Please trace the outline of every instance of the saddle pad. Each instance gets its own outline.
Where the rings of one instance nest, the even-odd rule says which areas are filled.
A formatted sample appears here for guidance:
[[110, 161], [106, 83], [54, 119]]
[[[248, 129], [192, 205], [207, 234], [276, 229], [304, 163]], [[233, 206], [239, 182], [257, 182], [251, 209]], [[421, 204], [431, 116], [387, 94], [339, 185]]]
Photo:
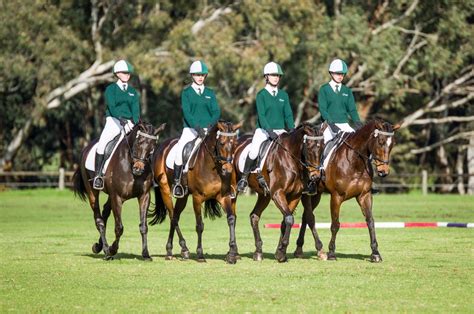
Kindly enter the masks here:
[[[86, 169], [91, 171], [95, 171], [95, 159], [98, 142], [90, 149], [90, 150], [87, 156], [85, 166]], [[109, 157], [105, 162], [103, 169], [103, 173], [105, 174], [109, 163], [117, 148], [122, 141], [124, 137], [124, 133], [122, 132], [121, 131], [120, 136], [120, 137], [112, 151], [112, 152]]]
[[[172, 169], [174, 169], [174, 162], [178, 153], [182, 154], [182, 151], [178, 152], [178, 148], [176, 144], [177, 142], [172, 146], [172, 147], [167, 156], [166, 157], [166, 161], [165, 161], [167, 168]], [[202, 140], [201, 138], [197, 138], [195, 142], [195, 144], [187, 161], [183, 170], [184, 173], [187, 173], [189, 170], [189, 164], [192, 159], [193, 161], [193, 157], [196, 152], [200, 146]]]
[[[250, 150], [250, 146], [251, 142], [249, 142], [245, 147], [240, 155], [238, 163], [238, 167], [240, 172], [242, 173], [244, 169], [245, 163], [245, 161], [248, 155]], [[263, 165], [264, 165], [269, 152], [271, 149], [275, 144], [273, 141], [270, 145], [268, 145], [266, 150], [264, 153], [263, 158], [261, 158], [261, 161], [254, 170], [251, 171], [251, 173], [259, 173], [263, 167]]]
[[353, 132], [342, 132], [341, 136], [340, 136], [336, 139], [336, 143], [329, 152], [323, 162], [323, 169], [327, 169], [326, 168], [332, 156], [333, 152], [339, 148], [340, 147], [347, 136]]

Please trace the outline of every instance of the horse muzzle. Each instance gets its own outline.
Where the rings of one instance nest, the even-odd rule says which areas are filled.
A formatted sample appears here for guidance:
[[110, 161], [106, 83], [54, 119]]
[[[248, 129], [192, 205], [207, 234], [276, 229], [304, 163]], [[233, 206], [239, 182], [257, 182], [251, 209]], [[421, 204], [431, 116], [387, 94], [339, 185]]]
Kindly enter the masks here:
[[389, 166], [388, 164], [384, 164], [382, 165], [376, 166], [378, 176], [380, 177], [384, 177], [388, 175], [390, 170], [389, 171]]
[[143, 174], [145, 169], [145, 166], [143, 162], [139, 161], [138, 161], [134, 163], [132, 169], [132, 174], [135, 176], [139, 176]]
[[233, 167], [231, 163], [226, 163], [222, 165], [221, 172], [223, 176], [227, 176], [230, 175], [233, 171]]

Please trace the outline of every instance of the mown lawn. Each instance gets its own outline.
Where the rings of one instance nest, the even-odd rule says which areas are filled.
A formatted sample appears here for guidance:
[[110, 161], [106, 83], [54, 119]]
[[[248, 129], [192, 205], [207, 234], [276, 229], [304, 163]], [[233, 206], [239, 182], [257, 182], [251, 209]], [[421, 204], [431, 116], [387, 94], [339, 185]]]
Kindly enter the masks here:
[[[93, 255], [90, 248], [98, 236], [89, 206], [75, 198], [70, 191], [42, 190], [0, 192], [0, 312], [280, 312], [415, 312], [445, 312], [450, 311], [471, 312], [474, 307], [473, 295], [474, 263], [474, 229], [442, 228], [402, 229], [377, 229], [379, 248], [384, 261], [378, 265], [368, 262], [370, 251], [367, 229], [341, 229], [338, 235], [336, 262], [320, 261], [314, 257], [315, 250], [311, 236], [307, 233], [304, 259], [296, 259], [291, 256], [288, 263], [279, 264], [273, 258], [280, 230], [263, 228], [264, 223], [280, 223], [281, 215], [272, 203], [265, 211], [261, 222], [265, 256], [264, 261], [258, 263], [251, 260], [255, 242], [247, 219], [256, 197], [242, 197], [238, 202], [237, 239], [242, 259], [235, 265], [228, 265], [223, 261], [228, 248], [228, 230], [226, 219], [206, 220], [203, 243], [208, 263], [180, 260], [164, 261], [165, 244], [168, 233], [168, 219], [164, 224], [150, 227], [149, 241], [153, 262], [141, 261], [141, 239], [138, 228], [138, 209], [134, 201], [127, 202], [124, 211], [124, 231], [119, 252], [114, 261], [104, 261], [101, 254]], [[474, 197], [450, 195], [379, 195], [374, 197], [374, 212], [376, 221], [429, 221], [474, 222]], [[196, 244], [193, 212], [189, 207], [182, 215], [181, 226], [189, 247], [194, 253]], [[364, 221], [355, 201], [350, 201], [342, 206], [341, 222]], [[328, 199], [325, 195], [316, 213], [318, 222], [329, 222]], [[330, 236], [330, 231], [325, 229], [320, 233], [326, 249]], [[297, 233], [294, 228], [288, 252], [294, 252]], [[109, 242], [113, 240], [113, 220], [108, 228]], [[302, 209], [298, 209], [295, 222], [300, 222]], [[180, 252], [175, 242], [175, 254]]]

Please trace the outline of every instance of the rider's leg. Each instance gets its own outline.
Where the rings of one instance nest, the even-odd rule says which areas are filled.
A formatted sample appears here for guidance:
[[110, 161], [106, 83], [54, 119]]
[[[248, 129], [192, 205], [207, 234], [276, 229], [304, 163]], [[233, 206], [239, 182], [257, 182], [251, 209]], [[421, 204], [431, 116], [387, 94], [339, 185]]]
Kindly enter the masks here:
[[173, 196], [177, 198], [181, 198], [185, 196], [185, 189], [181, 183], [182, 171], [184, 166], [183, 163], [183, 149], [187, 143], [193, 140], [197, 137], [197, 133], [194, 129], [190, 128], [184, 128], [180, 138], [177, 143], [177, 152], [175, 160], [174, 169], [174, 176], [172, 192], [173, 190]]
[[238, 192], [244, 192], [248, 185], [248, 176], [252, 169], [255, 165], [255, 160], [257, 159], [260, 147], [263, 142], [267, 139], [267, 134], [263, 129], [257, 128], [253, 136], [250, 148], [249, 153], [245, 162], [244, 169], [242, 176], [238, 183]]
[[112, 117], [107, 117], [105, 126], [102, 132], [98, 143], [96, 152], [95, 169], [95, 175], [93, 183], [94, 189], [102, 190], [104, 186], [103, 175], [103, 170], [104, 164], [107, 159], [110, 155], [116, 142], [120, 136], [121, 127], [119, 120]]

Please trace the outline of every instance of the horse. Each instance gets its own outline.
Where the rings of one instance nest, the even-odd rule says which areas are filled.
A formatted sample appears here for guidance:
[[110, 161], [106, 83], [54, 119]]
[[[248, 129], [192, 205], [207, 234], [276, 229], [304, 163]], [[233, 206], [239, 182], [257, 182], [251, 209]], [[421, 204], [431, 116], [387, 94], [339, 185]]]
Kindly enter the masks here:
[[[354, 133], [350, 133], [344, 136], [341, 146], [334, 151], [325, 171], [326, 175], [325, 181], [319, 180], [318, 189], [318, 194], [311, 196], [304, 196], [302, 200], [304, 210], [300, 232], [297, 241], [297, 247], [294, 254], [297, 258], [303, 256], [303, 249], [305, 229], [309, 225], [314, 237], [318, 254], [323, 254], [322, 245], [316, 230], [313, 210], [318, 206], [323, 192], [328, 192], [331, 196], [330, 200], [331, 220], [331, 231], [332, 235], [329, 245], [329, 251], [326, 259], [335, 260], [336, 236], [340, 226], [339, 217], [341, 203], [355, 197], [366, 220], [370, 237], [370, 244], [372, 252], [370, 258], [370, 262], [381, 262], [382, 258], [378, 250], [372, 211], [372, 192], [373, 174], [372, 162], [374, 162], [378, 176], [384, 177], [389, 174], [389, 162], [391, 150], [395, 144], [394, 132], [400, 128], [399, 124], [393, 125], [382, 120], [374, 120], [368, 122]], [[323, 147], [319, 147], [318, 156], [322, 154]]]
[[196, 231], [198, 236], [197, 257], [198, 262], [205, 262], [202, 244], [202, 235], [204, 228], [200, 205], [205, 204], [205, 214], [212, 219], [221, 216], [221, 208], [225, 210], [230, 233], [229, 250], [226, 257], [227, 263], [234, 264], [238, 258], [238, 252], [235, 235], [236, 214], [235, 205], [235, 196], [236, 176], [232, 165], [234, 149], [237, 142], [237, 130], [241, 127], [242, 123], [234, 125], [230, 122], [220, 120], [212, 127], [208, 131], [196, 153], [191, 157], [190, 166], [187, 176], [187, 182], [189, 193], [182, 198], [178, 198], [173, 206], [171, 187], [173, 180], [173, 170], [166, 167], [166, 158], [172, 147], [179, 140], [176, 138], [165, 141], [156, 152], [154, 158], [154, 178], [160, 188], [155, 187], [155, 208], [149, 211], [152, 225], [163, 222], [168, 211], [170, 222], [169, 236], [166, 246], [166, 260], [174, 259], [172, 251], [174, 232], [176, 230], [181, 248], [181, 255], [183, 259], [189, 259], [189, 251], [178, 224], [180, 216], [187, 203], [188, 195], [192, 196], [194, 210], [196, 221]]
[[[290, 233], [294, 220], [293, 213], [301, 198], [307, 180], [318, 175], [319, 171], [315, 164], [320, 163], [315, 154], [318, 150], [317, 146], [321, 144], [322, 137], [316, 137], [317, 128], [307, 124], [303, 124], [291, 132], [283, 134], [276, 139], [274, 148], [268, 154], [260, 175], [269, 183], [265, 188], [260, 185], [257, 174], [251, 172], [248, 178], [249, 186], [258, 194], [258, 198], [250, 215], [250, 221], [253, 231], [256, 249], [253, 255], [255, 261], [263, 260], [262, 246], [263, 242], [260, 235], [258, 223], [263, 212], [272, 199], [283, 215], [280, 239], [275, 255], [276, 261], [283, 262], [287, 261], [286, 251], [289, 241]], [[252, 140], [252, 136], [244, 136], [239, 139], [239, 143], [235, 153], [234, 166], [238, 169], [238, 161], [244, 149]], [[269, 188], [269, 194], [265, 189]]]
[[[105, 254], [104, 259], [109, 260], [117, 253], [119, 246], [119, 240], [123, 233], [123, 227], [121, 218], [122, 206], [125, 201], [132, 198], [137, 198], [139, 203], [140, 217], [140, 223], [139, 227], [142, 238], [142, 257], [146, 260], [152, 260], [148, 250], [147, 239], [148, 228], [146, 216], [150, 201], [150, 190], [153, 180], [150, 158], [157, 145], [160, 132], [165, 128], [166, 123], [155, 129], [152, 125], [140, 121], [132, 130], [118, 145], [115, 152], [110, 159], [109, 164], [104, 176], [104, 192], [109, 196], [103, 207], [102, 215], [100, 211], [99, 198], [99, 190], [93, 189], [92, 182], [95, 172], [85, 169], [85, 162], [89, 152], [97, 140], [93, 141], [82, 150], [80, 165], [75, 172], [73, 178], [75, 195], [79, 197], [84, 201], [88, 200], [93, 212], [96, 227], [100, 235], [99, 240], [91, 246], [93, 253], [98, 254], [103, 250]], [[106, 223], [112, 210], [115, 220], [115, 239], [111, 247], [106, 239]]]

